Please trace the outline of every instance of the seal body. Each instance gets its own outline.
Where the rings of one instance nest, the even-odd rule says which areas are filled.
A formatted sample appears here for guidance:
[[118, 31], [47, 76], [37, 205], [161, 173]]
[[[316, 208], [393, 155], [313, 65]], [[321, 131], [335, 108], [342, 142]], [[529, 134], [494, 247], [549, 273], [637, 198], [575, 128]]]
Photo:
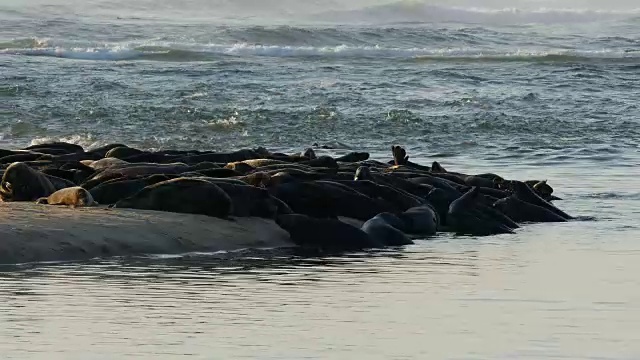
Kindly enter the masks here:
[[57, 190], [47, 176], [23, 163], [17, 162], [8, 166], [3, 175], [0, 185], [0, 198], [4, 201], [34, 201], [42, 197], [47, 197]]
[[436, 233], [439, 223], [438, 215], [432, 207], [428, 205], [422, 205], [415, 207], [413, 207], [400, 214], [399, 213], [399, 218], [403, 220], [405, 223], [406, 232], [411, 234], [422, 235], [433, 235]]
[[167, 175], [153, 175], [147, 177], [132, 179], [119, 179], [108, 181], [90, 189], [90, 193], [97, 202], [103, 204], [114, 204], [120, 200], [125, 199], [135, 194], [146, 187], [170, 179]]
[[116, 208], [128, 208], [163, 211], [181, 213], [200, 214], [214, 217], [227, 218], [232, 212], [232, 202], [230, 198], [221, 188], [214, 184], [205, 180], [185, 178], [176, 178], [151, 185], [146, 187], [129, 198], [118, 201], [115, 205]]
[[233, 205], [232, 216], [244, 217], [253, 216], [274, 219], [278, 211], [278, 205], [267, 190], [249, 185], [239, 180], [229, 179], [220, 179], [201, 177], [203, 178], [195, 178], [210, 182], [221, 188], [227, 194], [231, 200]]
[[543, 199], [537, 194], [526, 184], [522, 182], [518, 181], [511, 181], [510, 186], [512, 187], [513, 193], [515, 197], [521, 200], [547, 209], [553, 212], [567, 220], [573, 219], [572, 217], [563, 211]]
[[447, 224], [451, 226], [454, 231], [459, 234], [481, 236], [505, 233], [512, 233], [513, 231], [510, 227], [498, 221], [485, 212], [481, 211], [477, 201], [480, 194], [477, 186], [473, 188], [456, 200], [451, 203], [447, 216]]
[[413, 244], [413, 241], [409, 239], [402, 229], [404, 228], [404, 224], [402, 220], [396, 216], [390, 213], [381, 213], [370, 219], [363, 224], [361, 228], [373, 241], [381, 246], [400, 246]]
[[276, 223], [290, 234], [291, 240], [300, 246], [310, 248], [332, 251], [338, 251], [359, 250], [367, 248], [373, 248], [378, 246], [365, 232], [358, 228], [336, 219], [319, 219], [300, 214], [283, 214], [276, 217]]
[[45, 198], [44, 197], [37, 200], [37, 203], [41, 204], [58, 205], [65, 205], [73, 207], [84, 207], [97, 205], [92, 196], [87, 190], [78, 186], [70, 187], [63, 189], [57, 191]]
[[129, 162], [113, 157], [107, 157], [99, 160], [93, 161], [88, 164], [88, 166], [95, 170], [99, 170], [111, 167], [115, 167], [117, 166], [122, 167], [130, 164]]
[[498, 209], [516, 222], [565, 222], [568, 220], [546, 208], [523, 201], [514, 196], [510, 196], [499, 200], [494, 203], [493, 207]]

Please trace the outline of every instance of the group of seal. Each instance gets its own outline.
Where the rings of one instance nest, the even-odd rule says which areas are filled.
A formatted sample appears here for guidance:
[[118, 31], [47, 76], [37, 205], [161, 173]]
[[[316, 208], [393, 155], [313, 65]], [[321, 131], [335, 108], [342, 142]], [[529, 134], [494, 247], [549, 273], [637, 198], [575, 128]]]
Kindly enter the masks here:
[[[386, 162], [371, 160], [367, 152], [352, 152], [336, 158], [326, 155], [318, 156], [312, 147], [298, 154], [273, 153], [262, 147], [223, 153], [210, 151], [180, 150], [145, 151], [121, 144], [112, 144], [88, 151], [78, 145], [56, 142], [14, 150], [0, 150], [0, 200], [5, 201], [33, 201], [43, 204], [77, 207], [102, 205], [114, 208], [127, 208], [206, 215], [233, 221], [233, 217], [253, 216], [273, 219], [279, 226], [288, 231], [293, 242], [303, 247], [327, 250], [352, 250], [412, 244], [414, 238], [423, 238], [442, 232], [480, 236], [513, 232], [520, 224], [530, 222], [564, 222], [573, 218], [552, 204], [552, 200], [559, 200], [545, 180], [508, 180], [494, 174], [466, 174], [448, 171], [437, 161], [428, 166], [411, 162], [404, 148], [395, 145], [391, 149], [393, 160]], [[344, 218], [358, 219], [364, 225], [358, 226]]]

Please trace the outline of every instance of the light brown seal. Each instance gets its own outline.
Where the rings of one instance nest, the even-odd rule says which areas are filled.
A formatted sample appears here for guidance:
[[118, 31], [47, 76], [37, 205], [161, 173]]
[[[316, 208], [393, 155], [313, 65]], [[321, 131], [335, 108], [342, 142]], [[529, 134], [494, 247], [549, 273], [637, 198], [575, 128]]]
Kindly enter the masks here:
[[37, 204], [61, 205], [65, 205], [73, 207], [85, 207], [97, 205], [92, 196], [87, 190], [78, 186], [74, 186], [59, 190], [47, 197], [44, 197], [37, 200]]

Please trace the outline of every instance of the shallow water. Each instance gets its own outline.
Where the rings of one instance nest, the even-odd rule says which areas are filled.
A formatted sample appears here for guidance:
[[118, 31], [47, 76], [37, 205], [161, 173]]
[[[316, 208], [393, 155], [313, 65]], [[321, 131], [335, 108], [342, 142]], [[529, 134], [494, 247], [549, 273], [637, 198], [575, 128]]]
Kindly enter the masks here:
[[[145, 148], [224, 149], [263, 145], [273, 149], [298, 150], [315, 142], [332, 145], [334, 154], [361, 147], [386, 160], [391, 144], [405, 144], [414, 162], [440, 161], [446, 168], [473, 173], [492, 172], [515, 179], [546, 178], [564, 200], [557, 203], [564, 211], [596, 220], [523, 226], [516, 234], [481, 238], [438, 236], [405, 248], [327, 258], [306, 258], [277, 250], [221, 254], [97, 260], [91, 262], [2, 267], [0, 276], [0, 353], [3, 359], [226, 358], [436, 358], [631, 359], [640, 357], [640, 279], [640, 182], [638, 94], [640, 79], [639, 19], [632, 11], [486, 11], [406, 7], [399, 3], [386, 8], [352, 6], [330, 15], [298, 18], [295, 23], [251, 16], [204, 21], [212, 12], [200, 11], [201, 2], [160, 2], [150, 10], [147, 1], [129, 5], [118, 1], [66, 2], [66, 6], [43, 0], [1, 2], [0, 7], [0, 147], [16, 147], [59, 138], [91, 147], [117, 140]], [[435, 11], [447, 22], [418, 21]], [[345, 25], [329, 23], [343, 16], [358, 20]], [[220, 11], [237, 12], [232, 4], [224, 3]], [[327, 10], [316, 3], [309, 12]], [[270, 12], [266, 4], [258, 13]]]

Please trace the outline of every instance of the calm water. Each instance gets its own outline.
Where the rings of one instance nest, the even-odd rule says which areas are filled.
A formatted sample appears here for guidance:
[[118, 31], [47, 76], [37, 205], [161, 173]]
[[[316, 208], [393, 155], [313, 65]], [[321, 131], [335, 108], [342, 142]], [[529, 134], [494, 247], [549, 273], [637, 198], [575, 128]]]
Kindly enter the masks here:
[[635, 11], [510, 10], [492, 11], [402, 3], [377, 7], [362, 1], [344, 7], [337, 2], [161, 1], [94, 1], [8, 0], [0, 2], [0, 146], [7, 148], [60, 139], [91, 147], [118, 140], [145, 148], [226, 149], [262, 145], [272, 149], [297, 150], [316, 142], [335, 146], [334, 154], [360, 147], [386, 159], [391, 144], [404, 144], [415, 162], [440, 161], [445, 167], [467, 172], [496, 172], [509, 178], [547, 178], [564, 200], [557, 205], [573, 215], [595, 216], [596, 221], [530, 225], [511, 235], [482, 238], [439, 236], [402, 249], [329, 258], [301, 258], [281, 250], [174, 257], [161, 256], [61, 264], [6, 266], [0, 269], [0, 353], [3, 359], [236, 358], [285, 359], [315, 358], [582, 359], [635, 359], [640, 357], [640, 151], [640, 119], [637, 96], [640, 90], [640, 19]]

